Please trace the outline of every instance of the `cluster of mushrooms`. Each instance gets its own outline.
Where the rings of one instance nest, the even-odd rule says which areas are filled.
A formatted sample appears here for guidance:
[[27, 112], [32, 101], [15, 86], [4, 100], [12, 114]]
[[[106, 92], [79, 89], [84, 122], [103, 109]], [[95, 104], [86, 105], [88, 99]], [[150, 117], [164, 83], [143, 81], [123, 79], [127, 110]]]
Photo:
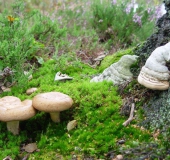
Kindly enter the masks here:
[[36, 115], [37, 110], [46, 112], [50, 113], [51, 118], [53, 122], [58, 123], [56, 122], [60, 122], [60, 114], [59, 116], [60, 111], [66, 110], [70, 108], [72, 106], [73, 102], [72, 98], [65, 94], [58, 92], [47, 92], [45, 93], [41, 93], [34, 96], [32, 100], [25, 99], [27, 100], [22, 101], [17, 97], [11, 96], [7, 96], [0, 98], [0, 121], [6, 122], [8, 131], [12, 132], [15, 135], [19, 134], [19, 121], [26, 120]]

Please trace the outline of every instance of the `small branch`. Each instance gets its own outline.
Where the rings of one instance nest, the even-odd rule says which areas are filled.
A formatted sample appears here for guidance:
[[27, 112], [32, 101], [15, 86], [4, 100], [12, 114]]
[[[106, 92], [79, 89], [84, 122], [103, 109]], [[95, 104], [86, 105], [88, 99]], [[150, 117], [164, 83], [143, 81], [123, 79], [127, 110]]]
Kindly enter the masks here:
[[132, 103], [130, 115], [128, 119], [129, 120], [127, 120], [122, 124], [126, 127], [134, 118], [133, 119], [135, 105], [136, 104]]

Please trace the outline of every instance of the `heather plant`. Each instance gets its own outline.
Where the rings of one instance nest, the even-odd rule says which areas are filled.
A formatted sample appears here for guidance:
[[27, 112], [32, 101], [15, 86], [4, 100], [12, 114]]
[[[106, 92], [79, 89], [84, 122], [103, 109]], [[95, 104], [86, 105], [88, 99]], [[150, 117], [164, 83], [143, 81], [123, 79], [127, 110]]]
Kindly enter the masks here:
[[141, 5], [137, 7], [135, 3], [127, 1], [123, 1], [119, 2], [118, 1], [114, 1], [111, 3], [107, 1], [103, 1], [102, 3], [98, 0], [96, 0], [92, 6], [93, 18], [92, 16], [91, 23], [96, 30], [103, 42], [104, 41], [111, 40], [110, 42], [114, 44], [116, 47], [118, 43], [119, 45], [117, 46], [125, 47], [129, 47], [127, 46], [135, 45], [141, 41], [145, 40], [153, 31], [153, 28], [155, 21], [151, 21], [150, 18], [153, 13], [152, 11], [148, 12], [146, 5]]
[[13, 81], [17, 80], [14, 78], [19, 77], [23, 76], [24, 70], [24, 63], [26, 62], [27, 58], [31, 56], [32, 52], [33, 52], [37, 49], [32, 45], [32, 43], [34, 39], [33, 35], [30, 35], [28, 30], [25, 29], [29, 26], [24, 18], [19, 17], [19, 14], [21, 14], [23, 8], [22, 4], [17, 4], [17, 7], [15, 4], [13, 7], [13, 13], [17, 13], [14, 15], [8, 15], [11, 14], [6, 11], [3, 12], [0, 17], [1, 24], [0, 25], [1, 33], [2, 33], [0, 37], [1, 43], [0, 42], [1, 54], [1, 60], [2, 58], [1, 64], [1, 68], [9, 67], [14, 71], [15, 75], [16, 76], [14, 77]]
[[102, 44], [99, 42], [99, 38], [97, 33], [95, 29], [93, 28], [89, 22], [89, 20], [91, 17], [91, 9], [90, 11], [91, 2], [89, 1], [84, 2], [78, 1], [77, 2], [77, 3], [73, 5], [70, 1], [70, 6], [65, 6], [63, 2], [64, 7], [62, 9], [58, 9], [55, 15], [58, 21], [61, 25], [63, 25], [67, 26], [67, 31], [68, 38], [64, 42], [64, 43], [63, 47], [56, 47], [59, 48], [58, 53], [60, 56], [62, 53], [67, 54], [68, 52], [72, 52], [74, 50], [79, 58], [81, 57], [85, 57], [90, 58], [93, 54], [95, 57], [96, 52], [98, 52], [109, 49], [108, 44]]
[[54, 43], [58, 42], [59, 37], [65, 36], [66, 31], [64, 27], [61, 30], [55, 21], [51, 21], [49, 18], [34, 10], [30, 12], [26, 12], [25, 7], [25, 2], [18, 0], [12, 6], [12, 10], [8, 11], [4, 10], [0, 16], [0, 28], [2, 33], [0, 37], [1, 59], [0, 68], [2, 69], [8, 66], [12, 69], [14, 73], [11, 80], [13, 82], [17, 82], [17, 84], [23, 86], [26, 82], [29, 75], [25, 76], [23, 71], [30, 71], [37, 62], [43, 64], [43, 58], [48, 57], [48, 55], [54, 47]]

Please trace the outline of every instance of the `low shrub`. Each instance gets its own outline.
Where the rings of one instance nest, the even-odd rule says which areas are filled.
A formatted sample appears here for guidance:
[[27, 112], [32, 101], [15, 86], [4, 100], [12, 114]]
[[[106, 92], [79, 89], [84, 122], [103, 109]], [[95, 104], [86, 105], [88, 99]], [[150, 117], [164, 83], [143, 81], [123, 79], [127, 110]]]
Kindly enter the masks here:
[[110, 44], [114, 46], [114, 47], [123, 48], [138, 44], [140, 42], [144, 40], [150, 35], [152, 34], [155, 21], [150, 20], [153, 13], [153, 11], [151, 12], [153, 8], [149, 10], [148, 9], [145, 4], [146, 3], [140, 4], [139, 4], [129, 1], [113, 1], [112, 3], [109, 1], [102, 1], [96, 0], [92, 6], [92, 9], [93, 15], [91, 19], [91, 23], [92, 25], [96, 30], [99, 35], [100, 39], [104, 42], [106, 41], [110, 41]]

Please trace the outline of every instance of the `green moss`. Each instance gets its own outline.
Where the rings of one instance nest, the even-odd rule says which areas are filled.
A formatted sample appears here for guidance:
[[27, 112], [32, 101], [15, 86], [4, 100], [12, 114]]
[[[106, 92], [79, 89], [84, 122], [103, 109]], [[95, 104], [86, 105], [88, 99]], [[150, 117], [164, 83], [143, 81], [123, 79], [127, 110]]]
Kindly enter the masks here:
[[[69, 110], [61, 112], [61, 124], [56, 124], [51, 121], [48, 113], [39, 112], [31, 119], [20, 123], [20, 134], [15, 140], [15, 136], [11, 135], [10, 141], [5, 141], [7, 153], [12, 146], [15, 151], [11, 154], [18, 155], [19, 151], [19, 145], [25, 140], [32, 139], [32, 141], [37, 143], [40, 152], [31, 153], [30, 159], [46, 159], [53, 158], [58, 153], [62, 155], [68, 159], [68, 155], [71, 156], [74, 154], [79, 155], [87, 155], [99, 158], [104, 158], [104, 156], [107, 152], [116, 148], [117, 140], [123, 138], [127, 140], [125, 146], [133, 145], [132, 141], [147, 142], [150, 140], [150, 135], [131, 126], [125, 128], [122, 124], [126, 119], [119, 114], [122, 98], [118, 95], [117, 88], [109, 82], [90, 83], [90, 76], [100, 71], [93, 69], [86, 65], [79, 63], [80, 68], [76, 69], [74, 65], [71, 65], [65, 68], [66, 73], [69, 73], [74, 79], [70, 81], [63, 81], [55, 82], [54, 79], [56, 72], [60, 70], [55, 60], [50, 60], [43, 64], [42, 67], [33, 74], [33, 79], [28, 84], [26, 88], [33, 87], [39, 87], [37, 92], [29, 96], [25, 94], [25, 90], [14, 87], [9, 95], [13, 95], [17, 96], [23, 100], [28, 98], [31, 99], [37, 94], [43, 92], [56, 91], [64, 93], [72, 97], [73, 101], [74, 101], [73, 108]], [[77, 120], [78, 124], [75, 129], [68, 132], [66, 128], [68, 122], [74, 119]], [[119, 59], [121, 55], [128, 54], [130, 50], [119, 53], [120, 54], [113, 56], [115, 61]], [[2, 139], [6, 134], [6, 127], [2, 126], [4, 135], [0, 135]], [[102, 67], [111, 62], [110, 58], [104, 62]], [[0, 149], [4, 149], [3, 143]]]
[[122, 50], [121, 50], [111, 55], [106, 56], [102, 62], [101, 61], [101, 66], [99, 68], [99, 72], [101, 72], [112, 64], [120, 60], [120, 58], [124, 55], [133, 55], [134, 53], [133, 52], [134, 48], [128, 48], [130, 49]]
[[19, 152], [20, 143], [26, 139], [26, 136], [21, 133], [21, 135], [19, 136], [14, 136], [10, 133], [6, 131], [6, 126], [3, 124], [5, 123], [1, 124], [1, 131], [0, 140], [1, 138], [0, 145], [0, 159], [2, 159], [8, 156], [9, 154], [10, 156], [10, 157], [14, 159], [16, 156], [17, 154], [18, 156]]

